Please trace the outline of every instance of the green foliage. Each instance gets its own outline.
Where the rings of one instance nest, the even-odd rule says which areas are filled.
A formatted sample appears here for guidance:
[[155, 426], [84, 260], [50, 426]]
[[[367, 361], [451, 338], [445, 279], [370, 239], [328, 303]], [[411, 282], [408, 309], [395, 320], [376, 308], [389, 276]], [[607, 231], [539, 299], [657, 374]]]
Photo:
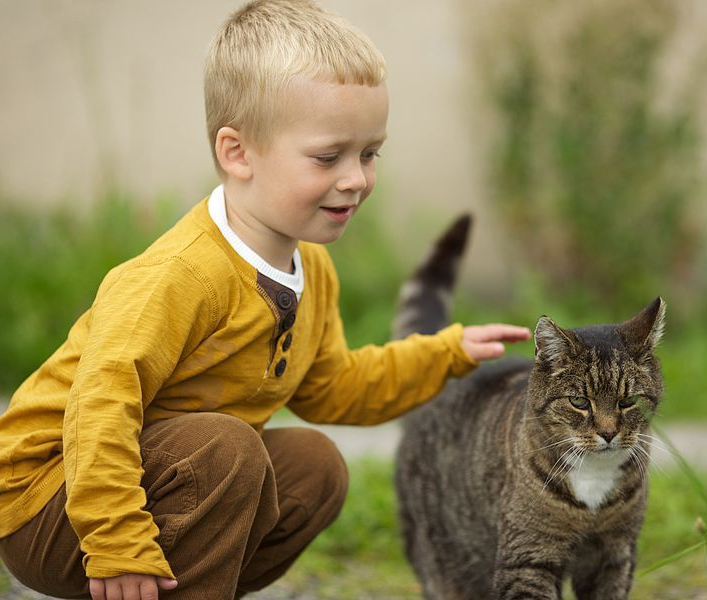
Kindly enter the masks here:
[[[90, 304], [100, 281], [111, 267], [140, 252], [177, 218], [176, 201], [159, 201], [148, 212], [118, 195], [112, 195], [90, 212], [77, 217], [67, 209], [58, 209], [39, 215], [17, 208], [0, 209], [0, 360], [0, 396], [10, 394], [16, 386], [63, 342], [72, 323]], [[345, 236], [330, 248], [341, 280], [341, 308], [350, 345], [354, 348], [366, 343], [382, 343], [388, 340], [399, 284], [409, 273], [409, 267], [398, 257], [393, 242], [386, 233], [377, 208], [372, 198], [354, 220]], [[692, 322], [689, 327], [674, 327], [670, 304], [666, 336], [659, 349], [666, 383], [666, 394], [660, 410], [664, 419], [695, 418], [707, 420], [707, 403], [701, 400], [707, 384], [707, 373], [701, 364], [706, 353], [705, 320]], [[497, 321], [509, 321], [533, 327], [539, 315], [548, 314], [560, 324], [569, 327], [610, 320], [607, 306], [584, 303], [583, 311], [571, 306], [567, 299], [547, 292], [538, 278], [519, 279], [513, 301], [504, 305], [479, 304], [473, 291], [456, 294], [454, 318], [470, 324]], [[532, 343], [509, 349], [532, 357]], [[622, 310], [619, 319], [626, 319], [642, 307], [637, 305]], [[420, 258], [428, 246], [424, 243], [414, 261]]]
[[149, 211], [139, 209], [137, 204], [116, 193], [107, 194], [94, 210], [79, 216], [68, 206], [49, 210], [41, 214], [5, 203], [0, 210], [0, 333], [0, 394], [9, 393], [65, 340], [69, 329], [78, 316], [90, 306], [99, 283], [110, 268], [139, 253], [174, 221], [174, 202], [160, 201]]
[[666, 437], [661, 435], [678, 460], [679, 472], [653, 472], [646, 519], [639, 542], [638, 551], [640, 560], [637, 577], [636, 591], [661, 589], [670, 590], [704, 589], [707, 584], [707, 534], [704, 529], [704, 520], [707, 515], [707, 475], [699, 473], [684, 460]]
[[707, 422], [707, 403], [704, 392], [707, 388], [707, 372], [704, 367], [704, 361], [707, 354], [707, 339], [704, 334], [707, 329], [707, 323], [703, 320], [695, 323], [681, 331], [667, 327], [665, 339], [659, 347], [657, 353], [660, 358], [665, 385], [665, 393], [659, 409], [660, 420], [695, 419]]
[[10, 585], [10, 583], [4, 567], [0, 562], [0, 596], [6, 592]]
[[375, 191], [359, 211], [344, 236], [330, 246], [329, 250], [336, 265], [341, 287], [340, 306], [350, 346], [357, 347], [369, 343], [385, 343], [390, 337], [392, 320], [399, 286], [408, 273], [403, 271], [389, 234], [385, 230], [384, 223], [375, 204], [381, 192]]
[[639, 306], [662, 293], [673, 306], [673, 319], [684, 310], [702, 308], [699, 299], [706, 280], [698, 271], [701, 235], [695, 218], [703, 188], [698, 117], [704, 100], [705, 71], [697, 65], [687, 84], [666, 94], [665, 75], [660, 69], [677, 29], [679, 4], [668, 0], [605, 0], [583, 3], [544, 2], [511, 2], [503, 16], [507, 31], [481, 50], [485, 86], [497, 116], [499, 128], [488, 180], [493, 204], [500, 208], [512, 239], [516, 241], [521, 261], [532, 271], [540, 270], [549, 290], [582, 310], [596, 302], [616, 314], [626, 306]]

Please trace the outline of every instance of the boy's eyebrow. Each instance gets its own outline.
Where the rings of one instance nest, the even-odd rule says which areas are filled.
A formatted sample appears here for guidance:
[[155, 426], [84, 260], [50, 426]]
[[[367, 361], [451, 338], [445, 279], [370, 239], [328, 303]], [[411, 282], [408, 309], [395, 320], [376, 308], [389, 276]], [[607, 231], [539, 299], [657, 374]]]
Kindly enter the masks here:
[[[339, 138], [322, 138], [320, 139], [314, 139], [309, 145], [313, 147], [335, 147], [346, 146], [352, 144], [354, 140]], [[364, 146], [381, 145], [387, 140], [387, 133], [383, 133], [381, 136], [377, 136], [365, 144]]]

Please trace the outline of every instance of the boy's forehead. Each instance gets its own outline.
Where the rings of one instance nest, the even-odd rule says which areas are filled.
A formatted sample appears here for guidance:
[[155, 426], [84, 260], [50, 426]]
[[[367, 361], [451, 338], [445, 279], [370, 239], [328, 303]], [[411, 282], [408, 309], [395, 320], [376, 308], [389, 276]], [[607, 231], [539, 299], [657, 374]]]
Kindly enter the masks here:
[[348, 83], [343, 83], [302, 76], [298, 76], [291, 80], [284, 91], [287, 101], [292, 104], [303, 104], [307, 106], [311, 106], [313, 110], [332, 104], [342, 103], [355, 104], [383, 103], [387, 110], [388, 94], [385, 82], [375, 85]]
[[312, 130], [312, 134], [327, 137], [332, 135], [331, 130], [343, 130], [358, 129], [383, 140], [386, 135], [386, 128], [388, 112], [388, 94], [385, 82], [374, 86], [355, 84], [342, 84], [309, 78], [297, 78], [289, 85], [281, 103], [280, 114], [283, 126], [298, 127], [306, 127]]

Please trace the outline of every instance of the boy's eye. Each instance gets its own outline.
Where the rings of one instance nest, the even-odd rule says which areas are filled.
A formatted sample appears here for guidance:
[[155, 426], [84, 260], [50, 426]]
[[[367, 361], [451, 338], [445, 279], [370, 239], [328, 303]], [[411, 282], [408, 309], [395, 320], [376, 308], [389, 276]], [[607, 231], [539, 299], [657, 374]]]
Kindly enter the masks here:
[[590, 405], [589, 401], [586, 398], [577, 396], [578, 397], [569, 397], [568, 399], [570, 403], [573, 407], [581, 410], [585, 410], [589, 409]]
[[324, 165], [330, 165], [335, 163], [338, 159], [338, 154], [327, 154], [325, 155], [318, 155], [314, 157], [317, 162]]
[[640, 398], [637, 394], [629, 397], [620, 399], [618, 403], [619, 408], [624, 409], [633, 406], [637, 403]]
[[375, 158], [380, 157], [380, 155], [377, 150], [372, 150], [364, 152], [361, 156], [362, 160], [365, 162], [370, 162], [374, 160]]

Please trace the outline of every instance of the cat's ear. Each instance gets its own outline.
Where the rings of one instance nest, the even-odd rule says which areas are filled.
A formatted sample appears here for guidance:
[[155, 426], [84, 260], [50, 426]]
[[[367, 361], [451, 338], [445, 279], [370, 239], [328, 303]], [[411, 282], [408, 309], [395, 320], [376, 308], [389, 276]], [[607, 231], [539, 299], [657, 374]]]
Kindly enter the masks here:
[[663, 334], [666, 304], [659, 296], [650, 304], [635, 316], [618, 327], [618, 332], [624, 340], [629, 350], [636, 355], [652, 354]]
[[569, 331], [565, 330], [558, 326], [548, 316], [542, 316], [539, 320], [536, 326], [534, 335], [535, 347], [535, 357], [537, 362], [546, 362], [552, 365], [558, 366], [564, 363], [565, 358], [573, 355], [577, 350], [578, 346], [578, 342], [574, 335]]

